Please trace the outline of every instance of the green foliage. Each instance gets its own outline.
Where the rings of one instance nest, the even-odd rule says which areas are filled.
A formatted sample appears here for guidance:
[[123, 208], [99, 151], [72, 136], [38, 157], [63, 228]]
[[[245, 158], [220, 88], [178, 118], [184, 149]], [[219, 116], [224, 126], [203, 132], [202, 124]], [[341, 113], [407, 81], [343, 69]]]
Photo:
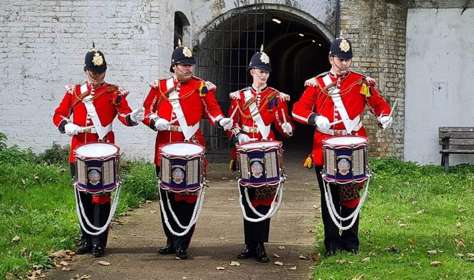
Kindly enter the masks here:
[[[323, 258], [315, 265], [314, 279], [467, 279], [474, 274], [473, 260], [474, 246], [474, 224], [472, 220], [474, 209], [469, 206], [474, 204], [474, 166], [464, 165], [453, 168], [446, 174], [440, 166], [420, 166], [414, 163], [408, 163], [393, 159], [379, 159], [371, 161], [370, 165], [373, 173], [368, 200], [362, 210], [359, 236], [361, 244], [359, 256], [341, 253], [329, 258]], [[323, 248], [322, 225], [318, 225], [318, 247]]]
[[146, 200], [152, 200], [157, 198], [157, 192], [155, 170], [155, 166], [152, 164], [148, 164], [141, 162], [124, 162], [121, 167], [122, 173], [122, 188], [123, 194], [121, 197], [121, 202], [119, 210], [125, 208], [125, 206], [134, 208], [140, 206], [138, 205]]
[[52, 147], [44, 151], [44, 152], [39, 155], [39, 160], [46, 163], [51, 164], [55, 164], [62, 165], [68, 162], [69, 150], [69, 146], [65, 146], [63, 147], [58, 144], [54, 143], [53, 143]]

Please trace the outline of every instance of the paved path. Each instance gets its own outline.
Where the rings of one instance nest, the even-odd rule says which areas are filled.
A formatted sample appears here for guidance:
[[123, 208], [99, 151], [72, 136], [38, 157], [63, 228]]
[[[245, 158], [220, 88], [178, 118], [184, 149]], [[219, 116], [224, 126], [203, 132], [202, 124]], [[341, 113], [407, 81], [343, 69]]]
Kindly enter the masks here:
[[[249, 279], [311, 279], [314, 242], [313, 228], [320, 214], [317, 207], [320, 193], [316, 191], [314, 171], [301, 168], [302, 156], [297, 159], [285, 162], [289, 177], [285, 186], [282, 206], [271, 222], [270, 241], [267, 245], [267, 253], [271, 258], [271, 262], [266, 264], [257, 263], [253, 260], [237, 260], [236, 256], [243, 247], [243, 225], [236, 184], [230, 177], [224, 164], [210, 164], [209, 186], [206, 190], [205, 202], [188, 252], [191, 258], [187, 260], [175, 260], [173, 256], [162, 256], [157, 253], [158, 248], [166, 242], [161, 226], [158, 202], [150, 202], [120, 218], [119, 223], [115, 223], [111, 232], [106, 256], [99, 259], [94, 258], [89, 255], [76, 257], [70, 267], [70, 271], [55, 270], [48, 273], [48, 279], [78, 279], [77, 275], [90, 275], [90, 279], [110, 280], [115, 279]], [[105, 266], [97, 264], [99, 260], [107, 261], [111, 265]], [[238, 261], [241, 266], [230, 266], [231, 261]], [[276, 265], [275, 262], [282, 262], [282, 266]], [[219, 271], [217, 267], [224, 267]], [[299, 258], [303, 255], [306, 259]]]

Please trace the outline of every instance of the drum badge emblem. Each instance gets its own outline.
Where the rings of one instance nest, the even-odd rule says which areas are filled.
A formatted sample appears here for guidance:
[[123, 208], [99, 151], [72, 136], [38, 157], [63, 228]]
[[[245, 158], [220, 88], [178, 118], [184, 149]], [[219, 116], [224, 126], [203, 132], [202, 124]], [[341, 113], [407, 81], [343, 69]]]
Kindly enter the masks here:
[[88, 180], [90, 184], [95, 186], [95, 185], [99, 184], [101, 179], [101, 175], [99, 171], [95, 168], [90, 168], [88, 171]]
[[183, 169], [179, 167], [176, 167], [172, 169], [172, 180], [177, 184], [181, 184], [184, 180], [185, 174]]
[[262, 177], [263, 173], [263, 166], [261, 162], [259, 161], [253, 161], [255, 162], [251, 163], [251, 173], [253, 177], [258, 179], [258, 178]]
[[344, 176], [348, 174], [349, 174], [350, 170], [350, 161], [348, 159], [344, 158], [343, 158], [339, 160], [337, 164], [337, 168], [339, 173]]

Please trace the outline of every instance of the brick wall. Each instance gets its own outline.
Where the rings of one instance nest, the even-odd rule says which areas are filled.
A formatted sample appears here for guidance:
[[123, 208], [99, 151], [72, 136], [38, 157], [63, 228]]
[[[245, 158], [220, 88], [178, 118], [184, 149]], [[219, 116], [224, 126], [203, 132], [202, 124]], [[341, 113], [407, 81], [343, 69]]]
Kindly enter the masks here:
[[[0, 2], [0, 65], [2, 69], [0, 73], [0, 131], [7, 134], [10, 144], [17, 144], [24, 147], [31, 147], [36, 151], [41, 151], [51, 146], [53, 141], [62, 144], [68, 143], [69, 137], [60, 134], [52, 124], [51, 119], [54, 110], [64, 94], [64, 85], [70, 83], [81, 83], [84, 79], [83, 70], [84, 56], [94, 40], [96, 47], [104, 51], [108, 64], [107, 81], [121, 85], [130, 91], [128, 99], [131, 106], [136, 107], [140, 104], [149, 88], [146, 82], [168, 75], [169, 60], [173, 45], [173, 23], [174, 13], [165, 13], [164, 10], [173, 8], [169, 2], [136, 0], [132, 1], [107, 0], [99, 1], [69, 0], [57, 1], [43, 0], [39, 1], [11, 0]], [[123, 151], [136, 157], [151, 157], [154, 144], [154, 132], [143, 126], [127, 128], [117, 121], [114, 125], [118, 143], [127, 143], [123, 146]]]
[[375, 156], [385, 156], [389, 155], [402, 158], [403, 154], [405, 107], [404, 101], [405, 89], [405, 59], [406, 29], [407, 7], [397, 1], [371, 0], [341, 0], [341, 35], [351, 40], [354, 50], [353, 67], [374, 78], [375, 78], [383, 96], [392, 104], [398, 99], [398, 103], [394, 112], [394, 123], [390, 129], [382, 130], [378, 128], [375, 118], [370, 112], [365, 115], [364, 119], [371, 143], [370, 148], [371, 154]]

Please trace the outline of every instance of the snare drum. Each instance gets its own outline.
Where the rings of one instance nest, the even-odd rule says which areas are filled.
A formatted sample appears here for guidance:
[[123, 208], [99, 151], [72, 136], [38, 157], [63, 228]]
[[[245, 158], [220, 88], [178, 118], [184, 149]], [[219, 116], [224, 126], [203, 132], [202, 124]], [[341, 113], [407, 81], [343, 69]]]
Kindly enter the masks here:
[[160, 149], [161, 159], [160, 186], [161, 189], [174, 192], [194, 192], [199, 190], [202, 186], [203, 178], [204, 152], [205, 150], [203, 146], [192, 143], [174, 143], [165, 145]]
[[259, 141], [257, 142], [252, 142], [243, 144], [237, 146], [237, 151], [241, 177], [240, 182], [240, 186], [259, 187], [269, 185], [276, 185], [281, 181], [282, 173], [282, 143], [279, 141]]
[[341, 137], [335, 137], [329, 138], [323, 141], [324, 167], [322, 171], [323, 179], [327, 182], [342, 184], [363, 182], [367, 180], [369, 176], [368, 165], [368, 161], [367, 138], [358, 136], [345, 136]]
[[118, 185], [119, 150], [119, 148], [113, 144], [103, 143], [93, 143], [80, 146], [75, 150], [76, 164], [75, 184], [78, 190], [84, 192], [93, 193], [112, 192]]

